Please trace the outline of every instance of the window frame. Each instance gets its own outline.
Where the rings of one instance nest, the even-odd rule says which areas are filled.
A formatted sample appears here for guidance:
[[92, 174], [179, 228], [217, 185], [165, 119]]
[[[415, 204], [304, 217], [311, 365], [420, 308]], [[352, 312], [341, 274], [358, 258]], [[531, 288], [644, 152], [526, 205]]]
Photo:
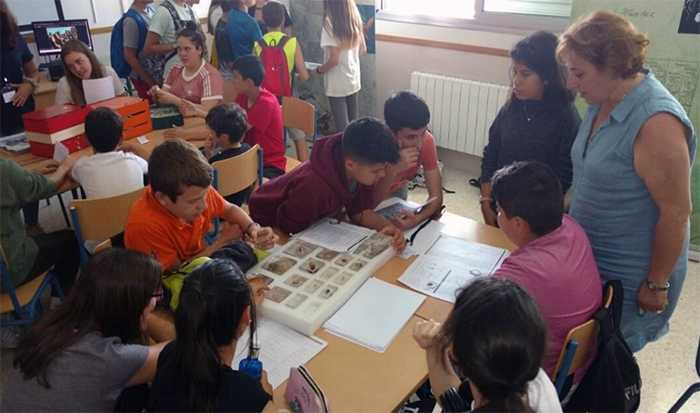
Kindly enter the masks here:
[[[58, 18], [59, 21], [64, 20], [65, 20], [65, 16], [63, 10], [61, 2], [61, 0], [53, 0], [53, 2], [55, 6]], [[17, 26], [19, 34], [20, 33], [33, 33], [33, 29], [31, 24], [27, 24], [23, 25], [19, 25]]]
[[526, 34], [535, 30], [544, 30], [559, 33], [564, 31], [570, 22], [570, 17], [559, 17], [499, 12], [483, 12], [484, 0], [474, 0], [475, 13], [473, 19], [441, 17], [417, 14], [406, 14], [384, 9], [385, 0], [376, 0], [376, 6], [378, 10], [376, 19], [380, 20], [452, 28], [512, 34]]

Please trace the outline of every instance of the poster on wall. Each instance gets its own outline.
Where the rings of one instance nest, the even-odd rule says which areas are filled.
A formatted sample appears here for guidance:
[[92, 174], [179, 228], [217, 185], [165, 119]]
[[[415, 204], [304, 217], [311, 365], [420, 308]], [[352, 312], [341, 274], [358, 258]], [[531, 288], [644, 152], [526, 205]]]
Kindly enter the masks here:
[[[611, 10], [624, 16], [649, 37], [650, 42], [647, 52], [647, 65], [662, 84], [672, 93], [685, 109], [695, 129], [696, 133], [700, 133], [700, 0], [573, 0], [571, 15], [572, 21], [593, 11], [601, 9]], [[693, 206], [691, 217], [691, 249], [696, 259], [700, 256], [700, 160], [696, 157], [695, 164], [691, 172], [691, 194]]]
[[375, 54], [376, 49], [375, 42], [375, 16], [376, 10], [374, 5], [366, 5], [358, 4], [357, 6], [361, 16], [363, 24], [363, 30], [365, 37], [366, 45], [368, 54]]

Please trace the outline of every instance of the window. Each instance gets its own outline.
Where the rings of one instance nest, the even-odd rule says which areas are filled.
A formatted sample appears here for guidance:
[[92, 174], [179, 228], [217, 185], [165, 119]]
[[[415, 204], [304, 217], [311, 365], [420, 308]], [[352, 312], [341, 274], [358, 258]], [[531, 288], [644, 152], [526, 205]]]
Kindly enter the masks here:
[[380, 10], [377, 15], [378, 19], [439, 26], [491, 31], [504, 31], [525, 33], [534, 30], [546, 30], [557, 32], [564, 30], [567, 25], [571, 10], [572, 0], [441, 0], [437, 1], [417, 0], [377, 0]]

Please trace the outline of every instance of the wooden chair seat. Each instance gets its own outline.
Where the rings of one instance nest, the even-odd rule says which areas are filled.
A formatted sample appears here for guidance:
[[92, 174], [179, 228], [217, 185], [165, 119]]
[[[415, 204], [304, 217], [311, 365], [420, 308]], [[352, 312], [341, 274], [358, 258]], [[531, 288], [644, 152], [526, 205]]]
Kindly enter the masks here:
[[[15, 288], [15, 293], [20, 305], [24, 307], [33, 299], [42, 283], [49, 273], [45, 272], [31, 281], [19, 287]], [[0, 297], [0, 314], [4, 314], [15, 310], [9, 294], [3, 293]]]

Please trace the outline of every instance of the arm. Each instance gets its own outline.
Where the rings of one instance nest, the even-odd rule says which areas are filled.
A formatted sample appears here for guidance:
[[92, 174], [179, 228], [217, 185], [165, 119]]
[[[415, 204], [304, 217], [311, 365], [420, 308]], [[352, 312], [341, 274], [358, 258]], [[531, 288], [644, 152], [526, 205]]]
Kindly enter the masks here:
[[296, 69], [298, 73], [297, 78], [300, 81], [305, 81], [309, 79], [309, 74], [305, 66], [305, 63], [301, 47], [298, 41], [297, 45], [294, 58], [295, 64]]
[[212, 108], [217, 106], [221, 101], [220, 99], [203, 100], [201, 104], [196, 104], [185, 99], [180, 99], [179, 104], [179, 109], [183, 116], [188, 117], [197, 117], [206, 118], [207, 115]]
[[489, 129], [489, 141], [487, 145], [484, 149], [481, 167], [481, 197], [485, 199], [480, 204], [481, 209], [484, 221], [487, 225], [497, 226], [497, 215], [491, 207], [491, 189], [490, 180], [498, 165], [498, 158], [501, 147], [500, 124], [499, 119], [505, 114], [505, 108], [502, 108], [494, 122]]
[[122, 151], [132, 153], [137, 156], [147, 161], [149, 160], [150, 156], [150, 152], [145, 149], [138, 141], [137, 139], [131, 139], [133, 140], [124, 141], [119, 145], [117, 149]]
[[144, 45], [144, 50], [146, 54], [150, 55], [154, 55], [169, 54], [175, 50], [172, 44], [160, 44], [161, 36], [155, 32], [149, 31], [146, 38]]
[[330, 54], [329, 59], [316, 69], [317, 75], [321, 75], [327, 72], [340, 64], [340, 48], [335, 46], [328, 46], [330, 50]]
[[568, 112], [563, 121], [558, 141], [558, 146], [555, 160], [552, 168], [559, 178], [562, 185], [562, 190], [565, 194], [571, 185], [572, 181], [573, 171], [571, 157], [571, 148], [576, 137], [582, 120], [574, 107], [568, 107], [564, 110]]
[[151, 79], [148, 73], [139, 62], [137, 56], [137, 50], [135, 49], [124, 47], [124, 55], [127, 62], [130, 66], [137, 74], [142, 80], [150, 86], [154, 86], [155, 82]]
[[425, 179], [428, 192], [428, 199], [436, 198], [434, 200], [422, 208], [418, 214], [414, 214], [410, 211], [404, 210], [392, 220], [392, 223], [401, 230], [405, 230], [416, 226], [422, 222], [430, 218], [439, 210], [442, 205], [443, 200], [442, 185], [439, 169], [428, 171], [425, 172]]
[[351, 216], [352, 221], [358, 225], [366, 228], [373, 229], [381, 233], [392, 237], [391, 245], [396, 251], [400, 252], [405, 249], [406, 240], [401, 230], [394, 225], [388, 222], [371, 209], [368, 209]]
[[[689, 133], [681, 122], [670, 113], [661, 113], [653, 116], [647, 120], [641, 129], [633, 147], [635, 171], [644, 182], [659, 210], [659, 216], [654, 236], [652, 253], [647, 278], [658, 285], [666, 285], [684, 247], [689, 215], [692, 210], [690, 191], [690, 161], [688, 151], [687, 137]], [[660, 291], [651, 291], [642, 281], [637, 297], [637, 303], [642, 310], [651, 312], [663, 310], [667, 294]]]
[[435, 399], [439, 402], [441, 395], [450, 388], [459, 388], [461, 382], [459, 378], [448, 361], [447, 355], [444, 355], [442, 362], [439, 352], [439, 344], [438, 339], [442, 325], [432, 320], [418, 322], [414, 327], [413, 332], [413, 336], [420, 347], [426, 350], [426, 356], [429, 372], [429, 379]]
[[148, 355], [146, 360], [143, 365], [134, 376], [130, 378], [125, 387], [129, 387], [140, 384], [152, 381], [155, 377], [157, 366], [158, 357], [163, 349], [170, 341], [166, 341], [152, 346], [148, 346]]
[[[29, 80], [19, 84], [10, 84], [18, 89], [12, 99], [13, 105], [20, 107], [24, 105], [29, 97], [34, 93], [34, 86]], [[37, 83], [40, 81], [40, 75], [33, 60], [29, 60], [28, 62], [23, 63], [23, 67], [24, 77], [33, 80]]]

